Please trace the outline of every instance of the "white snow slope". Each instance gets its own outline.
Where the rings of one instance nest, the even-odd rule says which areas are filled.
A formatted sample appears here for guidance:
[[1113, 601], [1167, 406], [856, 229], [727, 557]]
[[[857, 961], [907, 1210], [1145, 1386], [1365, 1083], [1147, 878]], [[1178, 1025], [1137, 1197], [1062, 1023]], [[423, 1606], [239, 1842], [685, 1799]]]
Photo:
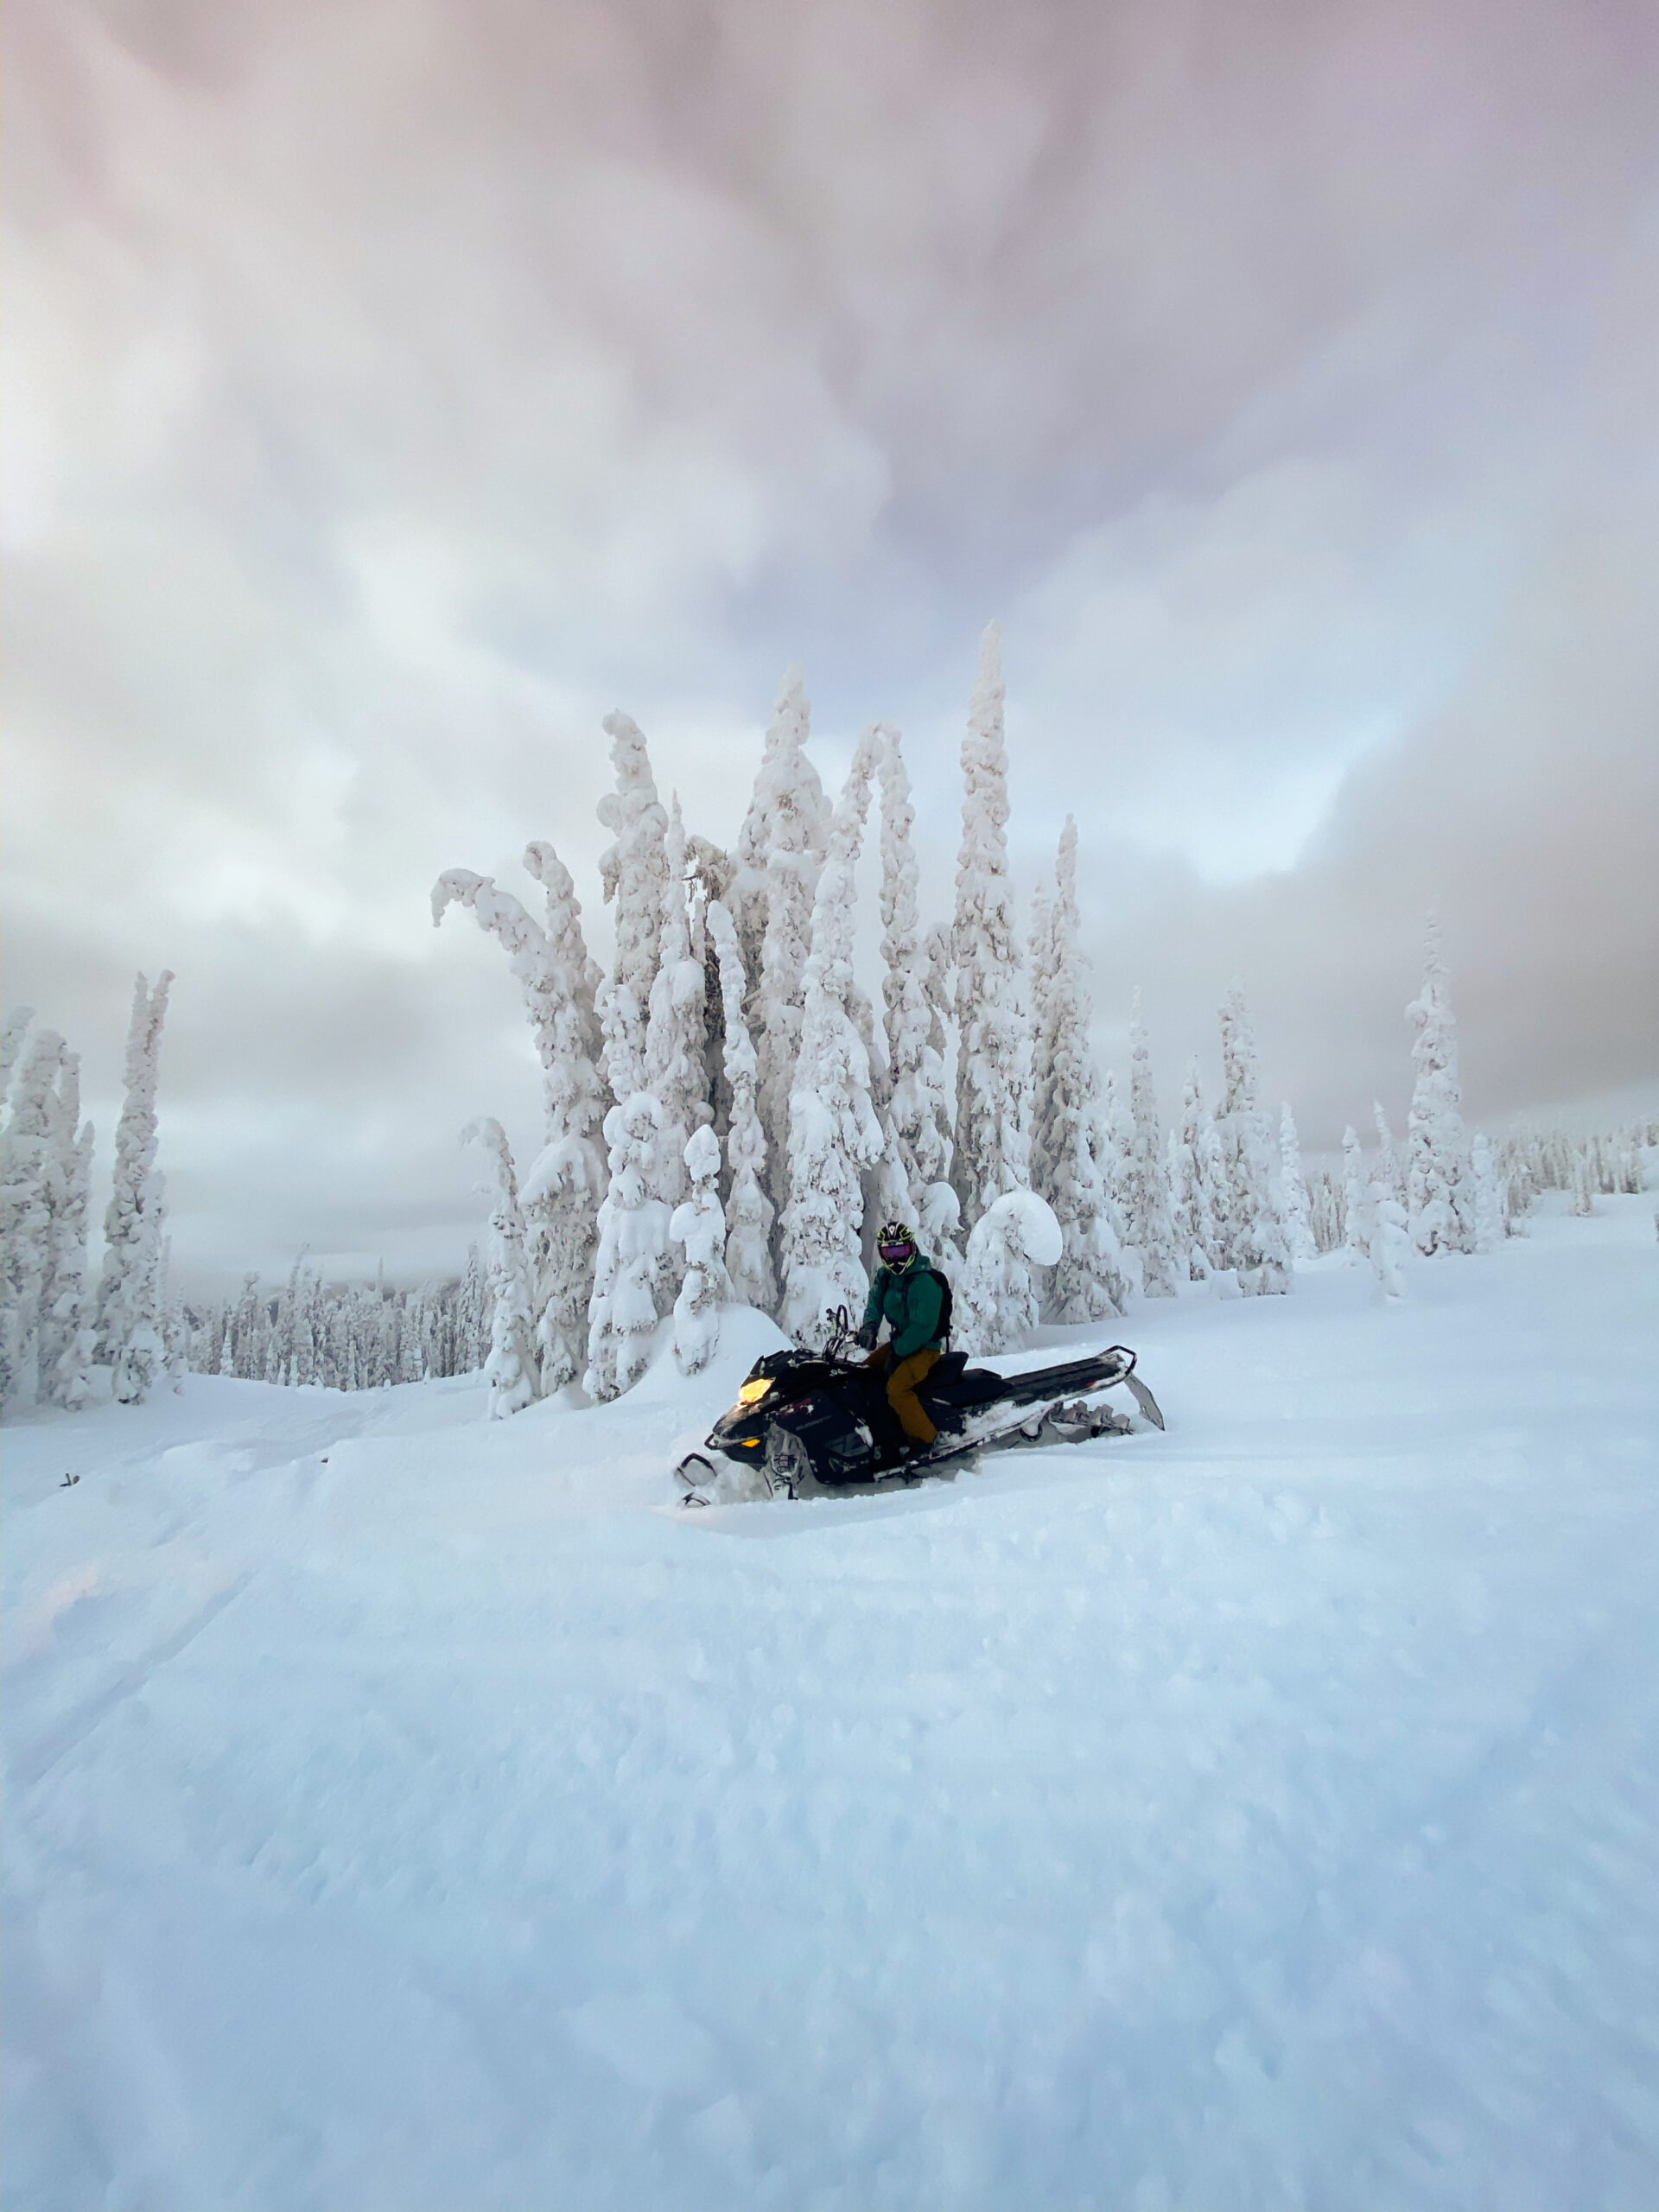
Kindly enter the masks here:
[[1647, 2207], [1659, 2202], [1659, 1265], [1649, 1199], [1604, 1200], [1587, 1223], [1552, 1215], [1495, 1256], [1414, 1264], [1405, 1304], [1383, 1307], [1367, 1274], [1319, 1262], [1289, 1300], [1155, 1301], [1122, 1325], [1170, 1418], [1167, 1435], [1018, 1454], [896, 1498], [672, 1512], [671, 1440], [728, 1401], [766, 1325], [737, 1313], [716, 1367], [686, 1384], [666, 1359], [619, 1406], [486, 1422], [472, 1382], [348, 1398], [200, 1377], [145, 1408], [29, 1421], [5, 1436], [4, 2204], [10, 2212], [394, 2212], [625, 2207]]

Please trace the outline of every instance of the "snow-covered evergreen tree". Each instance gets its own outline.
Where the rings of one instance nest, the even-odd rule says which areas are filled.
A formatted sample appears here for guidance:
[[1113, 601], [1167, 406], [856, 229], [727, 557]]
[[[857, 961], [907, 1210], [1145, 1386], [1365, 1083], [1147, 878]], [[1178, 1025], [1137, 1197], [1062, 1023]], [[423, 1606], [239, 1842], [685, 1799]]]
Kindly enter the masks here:
[[1393, 1197], [1403, 1205], [1408, 1197], [1406, 1179], [1386, 1111], [1381, 1101], [1374, 1101], [1374, 1121], [1378, 1143], [1378, 1154], [1376, 1169], [1376, 1179], [1380, 1180]]
[[810, 954], [805, 968], [804, 1013], [789, 1124], [789, 1201], [783, 1215], [784, 1327], [798, 1344], [820, 1347], [828, 1338], [827, 1314], [843, 1304], [856, 1316], [868, 1294], [868, 1280], [861, 1258], [862, 1174], [881, 1157], [884, 1137], [872, 1103], [869, 1058], [855, 1015], [853, 971], [855, 867], [882, 740], [873, 728], [861, 738], [833, 821], [813, 909]]
[[90, 1120], [78, 1128], [79, 1107], [79, 1058], [65, 1051], [57, 1085], [49, 1160], [51, 1222], [46, 1285], [42, 1293], [41, 1394], [68, 1410], [79, 1409], [91, 1396], [93, 1341], [86, 1286], [88, 1211], [94, 1130]]
[[1418, 1253], [1470, 1252], [1475, 1245], [1475, 1198], [1470, 1148], [1462, 1118], [1456, 1027], [1437, 918], [1430, 917], [1423, 987], [1406, 1012], [1416, 1032], [1412, 1054], [1417, 1071], [1408, 1118], [1408, 1210], [1411, 1240]]
[[1224, 1080], [1223, 1113], [1217, 1119], [1225, 1177], [1221, 1226], [1225, 1262], [1236, 1273], [1240, 1290], [1245, 1295], [1282, 1293], [1293, 1288], [1294, 1279], [1275, 1191], [1274, 1149], [1267, 1119], [1259, 1104], [1259, 1084], [1254, 1036], [1247, 1018], [1243, 986], [1236, 981], [1220, 1013]]
[[1023, 1190], [1005, 1193], [994, 1202], [970, 1232], [964, 1261], [955, 1287], [954, 1329], [960, 1344], [971, 1354], [982, 1355], [1021, 1348], [1028, 1340], [1039, 1319], [1039, 1297], [1032, 1268], [1056, 1267], [1065, 1250], [1061, 1225], [1046, 1201], [1033, 1191]]
[[1122, 1313], [1128, 1289], [1119, 1222], [1107, 1184], [1103, 1155], [1099, 1084], [1089, 1044], [1090, 1004], [1080, 947], [1076, 891], [1076, 824], [1069, 817], [1059, 843], [1044, 995], [1044, 1033], [1038, 1056], [1044, 1082], [1034, 1100], [1030, 1161], [1033, 1186], [1059, 1223], [1063, 1247], [1047, 1285], [1048, 1318], [1070, 1325]]
[[1308, 1194], [1301, 1165], [1299, 1135], [1289, 1102], [1281, 1102], [1280, 1132], [1281, 1206], [1286, 1243], [1293, 1265], [1308, 1262], [1316, 1255], [1309, 1217]]
[[511, 1149], [499, 1122], [486, 1116], [473, 1122], [463, 1134], [463, 1142], [477, 1143], [488, 1166], [491, 1178], [484, 1186], [491, 1199], [487, 1274], [491, 1316], [491, 1341], [484, 1373], [489, 1387], [488, 1418], [504, 1418], [526, 1408], [542, 1395], [535, 1345], [535, 1319], [524, 1230]]
[[726, 1230], [717, 1186], [721, 1160], [719, 1145], [711, 1128], [702, 1125], [692, 1135], [684, 1147], [684, 1163], [690, 1183], [690, 1195], [674, 1210], [670, 1224], [671, 1237], [685, 1249], [684, 1277], [674, 1306], [674, 1353], [682, 1373], [690, 1375], [707, 1366], [718, 1347], [720, 1334], [719, 1303], [733, 1294], [725, 1260]]
[[668, 872], [665, 842], [668, 818], [657, 794], [644, 735], [630, 716], [615, 711], [605, 719], [618, 787], [600, 800], [598, 816], [615, 840], [601, 857], [604, 898], [616, 906], [616, 949], [612, 975], [596, 991], [595, 1003], [605, 1036], [606, 1071], [612, 1094], [620, 1102], [647, 1088], [646, 1028], [652, 988], [658, 966]]
[[1190, 1061], [1184, 1082], [1182, 1118], [1172, 1147], [1171, 1187], [1173, 1219], [1178, 1253], [1191, 1281], [1208, 1279], [1221, 1263], [1217, 1203], [1223, 1176], [1219, 1142], [1212, 1117], [1205, 1103], [1198, 1062]]
[[1374, 1272], [1385, 1297], [1395, 1300], [1404, 1296], [1405, 1287], [1402, 1264], [1410, 1247], [1407, 1212], [1385, 1185], [1373, 1180], [1369, 1192], [1371, 1219], [1370, 1256]]
[[821, 781], [804, 750], [810, 727], [810, 711], [798, 669], [787, 671], [767, 734], [764, 798], [766, 913], [751, 1027], [759, 1058], [759, 1094], [775, 1205], [781, 1211], [789, 1194], [788, 1154], [793, 1090], [804, 1020], [805, 973], [812, 944], [817, 890], [832, 833]]
[[730, 1097], [727, 1151], [731, 1185], [726, 1208], [726, 1258], [734, 1299], [769, 1313], [774, 1309], [778, 1293], [770, 1255], [773, 1210], [766, 1192], [766, 1143], [757, 1104], [757, 1057], [744, 1016], [745, 978], [736, 928], [728, 909], [717, 900], [708, 908], [708, 931], [716, 955], [724, 1020], [724, 1071]]
[[[923, 952], [918, 898], [919, 874], [913, 846], [914, 809], [898, 732], [883, 727], [880, 760], [882, 962], [887, 1078], [884, 1117], [887, 1141], [879, 1202], [883, 1212], [917, 1224], [955, 1212], [954, 1193], [947, 1209], [933, 1185], [948, 1185], [951, 1156], [950, 1116], [943, 1056], [933, 1039], [938, 1015], [928, 998], [929, 963]], [[927, 1249], [936, 1262], [948, 1248], [929, 1240]]]
[[590, 1312], [588, 1359], [582, 1385], [593, 1397], [608, 1401], [628, 1389], [647, 1365], [658, 1318], [657, 1291], [669, 1235], [669, 1209], [650, 1193], [661, 1123], [661, 1109], [650, 1093], [636, 1092], [610, 1109], [604, 1127], [609, 1151], [609, 1180], [599, 1217], [600, 1243]]
[[1361, 1145], [1355, 1129], [1350, 1124], [1344, 1130], [1343, 1142], [1344, 1253], [1350, 1264], [1370, 1263], [1372, 1238], [1371, 1188], [1376, 1187], [1389, 1192], [1389, 1185], [1379, 1173], [1374, 1186], [1367, 1177]]
[[[93, 1325], [99, 1357], [120, 1371], [124, 1347], [140, 1333], [160, 1343], [163, 1199], [155, 1166], [157, 1147], [156, 1098], [160, 1040], [172, 975], [164, 971], [152, 993], [141, 973], [136, 982], [125, 1055], [125, 1096], [116, 1133], [112, 1192], [105, 1216], [105, 1251]], [[128, 1366], [127, 1385], [142, 1390], [151, 1357], [146, 1345]]]
[[955, 935], [959, 1044], [954, 1176], [964, 1221], [974, 1223], [998, 1195], [1028, 1185], [1033, 1052], [1020, 943], [1014, 920], [1006, 837], [1008, 808], [999, 631], [993, 622], [983, 633], [962, 757], [964, 787], [962, 842], [957, 871]]
[[671, 803], [664, 845], [668, 877], [662, 909], [658, 971], [652, 985], [646, 1052], [647, 1088], [660, 1109], [658, 1152], [652, 1179], [653, 1194], [672, 1207], [686, 1188], [685, 1144], [693, 1129], [713, 1119], [705, 1095], [704, 1025], [705, 974], [702, 960], [692, 957], [683, 829], [677, 796]]
[[573, 880], [551, 844], [536, 840], [524, 851], [525, 869], [543, 887], [546, 924], [537, 921], [516, 897], [469, 870], [451, 870], [440, 878], [432, 895], [435, 925], [450, 903], [465, 905], [507, 952], [522, 994], [542, 1070], [546, 1143], [524, 1180], [519, 1199], [525, 1222], [537, 1358], [544, 1388], [550, 1393], [576, 1377], [585, 1359], [588, 1306], [597, 1243], [597, 1213], [604, 1183], [604, 1160], [597, 1139], [605, 1096], [597, 1064], [601, 1046], [594, 1001], [600, 972], [587, 951]]
[[1141, 1013], [1141, 995], [1138, 988], [1134, 995], [1130, 1030], [1132, 1135], [1128, 1176], [1129, 1239], [1141, 1255], [1143, 1293], [1154, 1296], [1174, 1295], [1178, 1276], [1178, 1264], [1173, 1226], [1170, 1217], [1164, 1147], [1150, 1066], [1147, 1037]]
[[166, 1332], [168, 1301], [166, 1273], [169, 1243], [165, 1237], [165, 1178], [152, 1168], [147, 1176], [138, 1226], [126, 1273], [123, 1301], [128, 1322], [118, 1339], [111, 1339], [115, 1351], [111, 1390], [116, 1403], [141, 1404], [161, 1375], [168, 1356]]
[[42, 1299], [50, 1269], [52, 1235], [52, 1155], [55, 1126], [56, 1085], [64, 1054], [63, 1039], [51, 1030], [38, 1032], [22, 1060], [0, 1148], [0, 1402], [21, 1408], [33, 1407], [41, 1393]]
[[21, 1052], [23, 1040], [34, 1016], [34, 1008], [25, 1006], [18, 1006], [10, 1010], [0, 1023], [0, 1106], [9, 1099], [12, 1074]]
[[1497, 1250], [1505, 1235], [1499, 1179], [1490, 1146], [1484, 1135], [1477, 1131], [1471, 1142], [1471, 1168], [1474, 1192], [1474, 1250], [1484, 1254]]

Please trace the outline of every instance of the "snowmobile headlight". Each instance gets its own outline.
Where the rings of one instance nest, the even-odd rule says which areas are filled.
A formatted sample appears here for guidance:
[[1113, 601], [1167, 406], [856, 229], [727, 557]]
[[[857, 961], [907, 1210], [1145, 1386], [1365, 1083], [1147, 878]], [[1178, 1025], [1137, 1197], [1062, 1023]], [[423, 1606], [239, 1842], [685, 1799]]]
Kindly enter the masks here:
[[752, 1378], [745, 1382], [740, 1389], [738, 1403], [746, 1406], [754, 1404], [766, 1396], [772, 1388], [771, 1380], [765, 1378]]

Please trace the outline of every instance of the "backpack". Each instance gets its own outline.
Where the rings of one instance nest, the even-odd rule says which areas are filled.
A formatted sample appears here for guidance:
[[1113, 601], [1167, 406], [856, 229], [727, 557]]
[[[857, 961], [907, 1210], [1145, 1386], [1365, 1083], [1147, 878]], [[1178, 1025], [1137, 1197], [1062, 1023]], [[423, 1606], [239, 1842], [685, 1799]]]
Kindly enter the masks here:
[[939, 1285], [942, 1294], [942, 1305], [938, 1329], [938, 1332], [948, 1349], [951, 1332], [953, 1315], [953, 1290], [949, 1280], [939, 1268], [930, 1264], [926, 1270]]

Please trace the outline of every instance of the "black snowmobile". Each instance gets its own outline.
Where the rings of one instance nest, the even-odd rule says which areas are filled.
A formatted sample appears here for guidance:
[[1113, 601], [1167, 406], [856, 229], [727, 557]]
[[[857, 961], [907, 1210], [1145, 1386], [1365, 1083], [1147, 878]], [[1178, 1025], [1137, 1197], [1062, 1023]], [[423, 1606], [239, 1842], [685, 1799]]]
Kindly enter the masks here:
[[945, 1352], [917, 1391], [939, 1433], [932, 1446], [910, 1449], [886, 1398], [885, 1378], [849, 1353], [849, 1316], [841, 1309], [827, 1349], [819, 1353], [791, 1347], [761, 1357], [700, 1450], [688, 1453], [675, 1469], [687, 1506], [705, 1506], [721, 1498], [808, 1496], [901, 1486], [941, 1471], [948, 1463], [990, 1446], [1128, 1434], [1135, 1424], [1102, 1400], [1108, 1390], [1126, 1385], [1143, 1420], [1160, 1430], [1165, 1424], [1154, 1396], [1135, 1373], [1135, 1354], [1120, 1344], [1076, 1360], [1009, 1376], [969, 1365], [963, 1352]]

